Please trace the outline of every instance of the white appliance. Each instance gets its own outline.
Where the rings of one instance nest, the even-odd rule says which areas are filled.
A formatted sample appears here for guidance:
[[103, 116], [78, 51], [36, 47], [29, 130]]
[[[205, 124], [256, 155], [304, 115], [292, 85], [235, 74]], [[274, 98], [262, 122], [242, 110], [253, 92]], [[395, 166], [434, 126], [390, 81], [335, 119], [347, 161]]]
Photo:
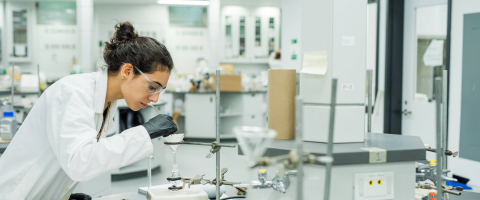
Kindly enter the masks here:
[[303, 98], [303, 128], [305, 141], [327, 142], [328, 134], [332, 78], [338, 79], [334, 131], [334, 143], [364, 142], [364, 136], [365, 101], [366, 53], [367, 17], [367, 1], [349, 0], [302, 0], [301, 7], [301, 20], [306, 23], [301, 23], [301, 53], [316, 51], [327, 51], [327, 69], [324, 75], [305, 73], [300, 73], [300, 94]]

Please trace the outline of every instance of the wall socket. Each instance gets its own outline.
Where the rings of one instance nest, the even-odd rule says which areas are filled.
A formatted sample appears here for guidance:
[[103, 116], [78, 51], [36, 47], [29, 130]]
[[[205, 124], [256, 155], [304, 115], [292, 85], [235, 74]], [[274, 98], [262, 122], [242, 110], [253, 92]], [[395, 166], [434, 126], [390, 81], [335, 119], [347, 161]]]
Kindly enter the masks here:
[[361, 173], [355, 174], [354, 191], [354, 200], [365, 200], [394, 199], [394, 172], [374, 172], [372, 173]]

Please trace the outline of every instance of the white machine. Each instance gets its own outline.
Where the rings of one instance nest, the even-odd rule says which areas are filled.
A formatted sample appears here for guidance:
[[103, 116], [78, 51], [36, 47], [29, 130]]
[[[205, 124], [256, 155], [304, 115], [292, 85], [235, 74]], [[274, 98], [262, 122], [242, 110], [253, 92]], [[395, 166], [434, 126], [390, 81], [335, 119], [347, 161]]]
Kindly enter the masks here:
[[338, 87], [334, 131], [334, 143], [364, 142], [365, 98], [366, 50], [367, 18], [366, 14], [367, 1], [349, 0], [301, 0], [301, 20], [309, 23], [302, 23], [301, 32], [301, 50], [302, 54], [321, 51], [327, 54], [327, 66], [325, 74], [302, 73], [306, 71], [304, 69], [300, 76], [300, 94], [304, 100], [303, 108], [304, 112], [303, 119], [304, 141], [327, 142], [327, 137], [329, 121], [331, 90], [331, 83], [333, 78], [338, 79]]

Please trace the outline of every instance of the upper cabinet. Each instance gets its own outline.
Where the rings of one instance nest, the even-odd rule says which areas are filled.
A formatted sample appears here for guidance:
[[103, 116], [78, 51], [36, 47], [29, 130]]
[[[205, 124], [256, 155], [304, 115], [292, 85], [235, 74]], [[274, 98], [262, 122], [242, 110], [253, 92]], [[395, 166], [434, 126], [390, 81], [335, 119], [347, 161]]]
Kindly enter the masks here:
[[6, 7], [6, 29], [5, 29], [7, 49], [6, 50], [9, 62], [29, 62], [32, 60], [32, 56], [33, 50], [32, 45], [33, 41], [32, 41], [34, 18], [34, 5], [25, 3], [19, 3], [7, 2]]
[[226, 63], [266, 63], [271, 53], [280, 48], [280, 9], [275, 7], [256, 7], [256, 8], [236, 6], [224, 6], [221, 10], [221, 35], [222, 49], [220, 50], [221, 62]]

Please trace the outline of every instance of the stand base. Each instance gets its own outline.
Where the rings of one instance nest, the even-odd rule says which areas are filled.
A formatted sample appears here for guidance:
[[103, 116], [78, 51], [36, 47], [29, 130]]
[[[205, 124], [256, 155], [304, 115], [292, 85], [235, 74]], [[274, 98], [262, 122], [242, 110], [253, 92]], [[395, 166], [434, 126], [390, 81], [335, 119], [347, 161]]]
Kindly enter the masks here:
[[207, 193], [203, 191], [203, 190], [196, 186], [191, 186], [191, 188], [185, 188], [181, 190], [175, 191], [165, 188], [152, 188], [148, 191], [147, 195], [147, 199], [150, 200], [209, 200]]
[[177, 191], [183, 189], [183, 187], [181, 186], [177, 186], [173, 185], [167, 188], [170, 190], [175, 191]]

